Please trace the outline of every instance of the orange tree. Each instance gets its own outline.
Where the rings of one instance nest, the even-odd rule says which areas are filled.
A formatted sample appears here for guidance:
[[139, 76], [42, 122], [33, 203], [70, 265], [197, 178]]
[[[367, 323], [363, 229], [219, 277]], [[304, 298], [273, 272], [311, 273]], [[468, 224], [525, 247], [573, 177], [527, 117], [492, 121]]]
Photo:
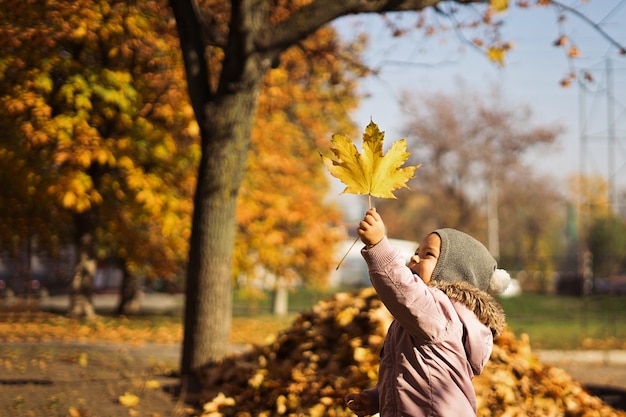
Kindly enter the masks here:
[[333, 255], [335, 245], [342, 235], [340, 210], [324, 203], [328, 190], [328, 180], [319, 161], [319, 151], [327, 147], [332, 131], [353, 132], [353, 127], [348, 123], [347, 112], [355, 107], [356, 101], [354, 76], [358, 74], [358, 66], [351, 71], [331, 54], [337, 35], [329, 27], [303, 42], [302, 48], [292, 48], [282, 55], [280, 67], [269, 72], [265, 78], [256, 121], [252, 133], [247, 173], [243, 181], [237, 211], [237, 230], [235, 250], [235, 275], [258, 279], [269, 275], [274, 286], [281, 284], [293, 284], [296, 279], [322, 286], [336, 261]]
[[[12, 202], [0, 208], [1, 246], [27, 241], [31, 235], [53, 247], [55, 242], [79, 242], [83, 236], [93, 234], [95, 256], [115, 259], [128, 276], [164, 277], [174, 281], [187, 252], [191, 200], [197, 164], [196, 126], [183, 87], [182, 61], [177, 53], [178, 43], [171, 35], [173, 21], [163, 3], [141, 9], [114, 3], [107, 6], [84, 2], [82, 15], [74, 16], [73, 3], [59, 2], [34, 10], [16, 6], [5, 21], [1, 32], [20, 54], [7, 53], [3, 58], [2, 114], [8, 130], [0, 150], [3, 166], [0, 176], [9, 186], [2, 189], [3, 200]], [[235, 273], [241, 276], [252, 276], [258, 267], [278, 277], [322, 284], [333, 260], [333, 245], [339, 238], [339, 211], [323, 203], [328, 186], [316, 151], [324, 147], [332, 131], [351, 131], [347, 115], [356, 105], [355, 78], [359, 71], [358, 62], [349, 66], [336, 59], [338, 45], [334, 31], [327, 29], [283, 57], [281, 66], [266, 76], [247, 171], [245, 191], [240, 195]], [[12, 37], [30, 25], [35, 29], [14, 41]], [[28, 70], [25, 75], [9, 69], [16, 64]], [[79, 29], [69, 30], [64, 22], [72, 20]], [[52, 78], [55, 84], [46, 90], [36, 84], [47, 84]], [[77, 230], [76, 240], [66, 238], [71, 229]], [[124, 291], [120, 311], [128, 312], [123, 302], [129, 298]], [[42, 20], [54, 23], [38, 26], [30, 23]], [[51, 31], [55, 36], [43, 43]], [[264, 236], [273, 239], [270, 246]]]
[[[0, 118], [4, 127], [0, 133], [2, 174], [12, 186], [2, 188], [3, 201], [14, 201], [9, 213], [3, 213], [2, 245], [27, 241], [33, 236], [58, 236], [45, 242], [56, 243], [68, 240], [78, 245], [90, 256], [115, 260], [129, 277], [158, 276], [173, 279], [184, 265], [192, 206], [190, 198], [196, 182], [192, 172], [198, 162], [197, 128], [187, 96], [180, 54], [171, 16], [162, 2], [98, 2], [84, 1], [25, 2], [3, 0], [0, 18]], [[74, 239], [60, 238], [68, 231], [67, 222], [74, 232]]]
[[[247, 166], [247, 151], [251, 144], [254, 117], [258, 108], [258, 99], [266, 72], [279, 63], [281, 54], [294, 45], [301, 46], [302, 41], [333, 20], [349, 14], [418, 11], [434, 7], [442, 14], [457, 9], [456, 4], [475, 4], [484, 8], [476, 23], [494, 24], [493, 11], [507, 8], [507, 1], [458, 0], [452, 3], [439, 0], [366, 1], [360, 0], [280, 0], [264, 1], [176, 0], [170, 2], [176, 20], [184, 59], [191, 102], [199, 125], [201, 138], [201, 157], [195, 194], [186, 289], [185, 329], [181, 367], [183, 374], [189, 375], [195, 369], [226, 354], [231, 310], [231, 264], [235, 238], [237, 197], [244, 178], [242, 167]], [[483, 46], [490, 58], [501, 62], [508, 45], [496, 40]], [[540, 5], [561, 5], [553, 0], [540, 0]]]
[[[423, 92], [413, 95], [421, 97], [419, 102], [409, 96], [404, 99], [411, 117], [405, 129], [414, 140], [411, 146], [413, 161], [425, 162], [411, 194], [403, 197], [394, 205], [381, 201], [381, 210], [392, 211], [394, 220], [388, 224], [388, 231], [396, 236], [417, 241], [432, 230], [443, 225], [467, 231], [489, 245], [495, 256], [501, 255], [500, 260], [507, 269], [528, 267], [540, 258], [531, 248], [542, 247], [541, 260], [553, 260], [545, 244], [539, 241], [551, 240], [560, 226], [557, 221], [549, 221], [548, 213], [561, 215], [559, 199], [549, 197], [551, 193], [534, 172], [525, 164], [523, 155], [533, 149], [548, 149], [562, 131], [561, 127], [554, 124], [541, 124], [533, 120], [531, 109], [505, 101], [498, 90], [489, 95], [460, 85], [454, 94]], [[534, 184], [521, 191], [514, 184], [523, 183]], [[503, 241], [502, 250], [498, 255], [499, 241]], [[420, 207], [416, 204], [425, 198]]]

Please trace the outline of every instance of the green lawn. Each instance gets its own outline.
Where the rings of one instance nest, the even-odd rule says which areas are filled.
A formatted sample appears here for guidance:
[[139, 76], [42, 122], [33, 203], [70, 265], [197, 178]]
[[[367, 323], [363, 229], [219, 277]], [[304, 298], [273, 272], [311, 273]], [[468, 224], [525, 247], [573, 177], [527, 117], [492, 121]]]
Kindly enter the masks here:
[[[605, 296], [576, 297], [539, 294], [524, 294], [517, 297], [500, 299], [506, 313], [508, 326], [517, 335], [524, 333], [528, 334], [532, 347], [538, 349], [626, 349], [626, 296], [617, 297]], [[235, 318], [245, 322], [246, 316], [258, 318], [265, 317], [266, 321], [271, 322], [269, 297], [254, 304], [254, 308], [250, 310], [250, 303], [235, 295]], [[290, 311], [295, 313], [309, 308], [319, 300], [329, 297], [331, 295], [313, 291], [298, 291], [290, 295]], [[287, 323], [283, 320], [279, 325], [283, 326]]]
[[626, 323], [623, 319], [626, 308], [626, 297], [596, 296], [584, 297], [572, 297], [538, 294], [525, 294], [518, 297], [500, 299], [507, 315], [507, 322], [511, 330], [517, 334], [525, 333], [529, 335], [533, 348], [554, 349], [603, 348], [626, 349]]

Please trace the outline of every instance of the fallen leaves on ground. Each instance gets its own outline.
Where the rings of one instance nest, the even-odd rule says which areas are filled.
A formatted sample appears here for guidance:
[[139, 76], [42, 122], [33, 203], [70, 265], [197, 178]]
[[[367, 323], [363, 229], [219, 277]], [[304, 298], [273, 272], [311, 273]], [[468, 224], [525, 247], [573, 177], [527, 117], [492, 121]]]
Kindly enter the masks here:
[[71, 342], [105, 341], [113, 343], [124, 343], [132, 345], [140, 345], [147, 342], [167, 344], [178, 343], [182, 340], [182, 323], [166, 322], [162, 325], [155, 326], [150, 320], [100, 317], [92, 320], [78, 320], [55, 314], [42, 312], [20, 312], [18, 313], [4, 313], [0, 315], [0, 343], [9, 343], [20, 342], [39, 343], [52, 341]]
[[138, 405], [140, 401], [140, 398], [132, 393], [127, 392], [123, 395], [119, 396], [118, 400], [120, 404], [121, 404], [126, 407], [134, 407]]
[[[340, 293], [298, 316], [291, 327], [278, 334], [275, 340], [263, 346], [254, 346], [243, 352], [230, 355], [219, 363], [205, 368], [200, 373], [203, 389], [198, 399], [206, 405], [204, 417], [234, 416], [241, 417], [262, 416], [354, 416], [345, 406], [342, 398], [348, 393], [373, 386], [377, 378], [378, 355], [391, 318], [373, 290], [369, 288], [356, 293]], [[626, 417], [626, 413], [615, 409], [590, 394], [563, 370], [542, 363], [532, 354], [528, 338], [524, 335], [518, 338], [507, 330], [496, 342], [491, 359], [481, 376], [474, 379], [478, 400], [478, 417], [504, 416], [508, 417], [527, 416]]]
[[[0, 343], [11, 343], [24, 342], [29, 343], [62, 342], [96, 342], [121, 343], [138, 346], [145, 343], [166, 344], [181, 344], [183, 336], [183, 327], [180, 318], [161, 318], [156, 322], [148, 318], [132, 317], [111, 317], [99, 316], [92, 320], [77, 320], [62, 315], [36, 311], [0, 312]], [[231, 341], [233, 345], [262, 344], [267, 342], [269, 335], [274, 335], [291, 324], [293, 316], [283, 317], [257, 315], [253, 317], [234, 317], [231, 332]]]
[[[227, 357], [219, 363], [201, 370], [203, 389], [198, 400], [205, 405], [203, 417], [234, 416], [238, 417], [255, 416], [263, 417], [288, 415], [323, 416], [353, 416], [344, 407], [343, 398], [347, 392], [372, 386], [377, 378], [378, 354], [391, 317], [371, 288], [352, 293], [339, 293], [297, 316], [290, 327], [285, 328], [284, 323], [254, 322], [263, 332], [263, 337], [252, 340], [243, 338], [241, 343], [256, 343], [247, 350]], [[507, 331], [497, 341], [490, 361], [481, 376], [473, 380], [478, 392], [479, 417], [516, 416], [626, 417], [626, 413], [613, 409], [589, 393], [563, 370], [542, 363], [532, 354], [528, 338], [523, 335], [518, 337]], [[3, 312], [0, 316], [0, 342], [83, 341], [103, 341], [127, 343], [155, 342], [178, 343], [182, 340], [182, 324], [174, 321], [156, 325], [148, 320], [99, 318], [95, 321], [83, 321], [52, 314], [39, 312], [12, 314]], [[236, 333], [246, 333], [246, 324], [232, 326]], [[144, 389], [156, 388], [158, 381], [146, 381]], [[5, 369], [19, 365], [5, 359]], [[92, 358], [85, 356], [82, 361], [89, 367]], [[81, 409], [73, 408], [77, 416], [83, 415]]]

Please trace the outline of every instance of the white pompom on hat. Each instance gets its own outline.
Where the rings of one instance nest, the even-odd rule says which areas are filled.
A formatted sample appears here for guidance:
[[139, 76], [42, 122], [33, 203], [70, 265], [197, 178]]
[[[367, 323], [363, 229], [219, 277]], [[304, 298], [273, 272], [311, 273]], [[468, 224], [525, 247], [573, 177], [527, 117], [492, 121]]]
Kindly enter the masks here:
[[431, 279], [435, 281], [452, 282], [465, 281], [484, 291], [497, 295], [505, 291], [510, 281], [510, 276], [505, 270], [497, 269], [497, 262], [485, 246], [473, 237], [456, 229], [446, 228], [434, 230], [434, 233], [441, 237], [441, 248], [437, 264], [434, 269]]
[[500, 269], [496, 269], [492, 275], [489, 284], [487, 291], [491, 294], [502, 294], [508, 287], [510, 283], [511, 279], [510, 275], [506, 270]]

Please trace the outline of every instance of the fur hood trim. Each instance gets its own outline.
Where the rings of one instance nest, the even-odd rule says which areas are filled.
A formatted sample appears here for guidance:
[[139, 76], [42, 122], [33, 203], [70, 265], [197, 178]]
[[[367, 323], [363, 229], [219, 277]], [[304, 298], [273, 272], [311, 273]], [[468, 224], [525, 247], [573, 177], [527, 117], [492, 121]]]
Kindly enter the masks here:
[[499, 302], [492, 296], [486, 292], [479, 289], [468, 282], [460, 281], [451, 283], [439, 281], [431, 281], [430, 286], [438, 289], [445, 293], [451, 300], [459, 302], [472, 311], [483, 324], [490, 328], [495, 338], [503, 332], [506, 323], [504, 310]]

